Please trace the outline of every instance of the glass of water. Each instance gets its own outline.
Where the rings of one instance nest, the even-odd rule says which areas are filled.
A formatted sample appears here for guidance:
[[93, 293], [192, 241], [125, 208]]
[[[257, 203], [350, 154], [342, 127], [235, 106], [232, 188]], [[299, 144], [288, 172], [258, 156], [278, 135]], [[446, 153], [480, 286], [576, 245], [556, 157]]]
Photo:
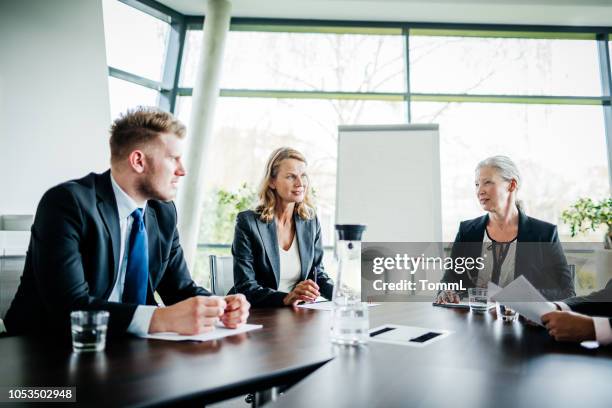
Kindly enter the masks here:
[[471, 311], [477, 313], [485, 313], [488, 309], [488, 299], [487, 288], [479, 287], [473, 288], [468, 288], [469, 304]]
[[363, 302], [353, 302], [355, 303], [335, 304], [332, 314], [331, 339], [333, 343], [344, 345], [353, 345], [366, 344], [368, 340], [369, 321], [368, 308], [367, 303]]
[[498, 305], [497, 313], [503, 322], [512, 322], [518, 319], [518, 313], [514, 310], [502, 304], [497, 303], [499, 304]]
[[109, 311], [75, 311], [71, 313], [71, 327], [73, 351], [78, 352], [101, 351], [105, 349], [107, 328], [109, 315]]

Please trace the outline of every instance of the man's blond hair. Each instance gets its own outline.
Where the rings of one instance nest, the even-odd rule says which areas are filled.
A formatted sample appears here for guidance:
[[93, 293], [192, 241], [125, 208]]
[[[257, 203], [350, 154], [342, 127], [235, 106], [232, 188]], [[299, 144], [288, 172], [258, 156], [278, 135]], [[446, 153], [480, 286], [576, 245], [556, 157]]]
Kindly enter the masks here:
[[110, 137], [111, 163], [115, 163], [127, 157], [134, 149], [141, 148], [157, 139], [160, 134], [167, 133], [175, 134], [178, 138], [184, 138], [186, 133], [186, 129], [184, 125], [170, 113], [166, 112], [154, 107], [141, 106], [129, 110], [114, 121], [110, 130]]

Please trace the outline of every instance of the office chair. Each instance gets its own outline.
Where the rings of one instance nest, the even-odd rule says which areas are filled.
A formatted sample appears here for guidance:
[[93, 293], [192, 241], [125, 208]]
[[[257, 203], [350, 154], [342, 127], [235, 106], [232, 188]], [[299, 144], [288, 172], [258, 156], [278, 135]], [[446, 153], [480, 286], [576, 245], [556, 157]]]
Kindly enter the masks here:
[[210, 267], [210, 283], [211, 290], [214, 295], [223, 296], [227, 295], [229, 291], [233, 289], [234, 284], [233, 271], [233, 256], [223, 256], [209, 255]]
[[576, 265], [574, 264], [568, 264], [569, 269], [571, 278], [572, 286], [572, 287], [574, 290], [575, 293], [576, 291], [576, 280], [577, 276], [576, 269]]
[[17, 291], [25, 263], [25, 255], [8, 255], [4, 256], [0, 256], [0, 319], [3, 319]]
[[[1, 323], [16, 293], [25, 264], [26, 250], [30, 235], [30, 230], [33, 220], [33, 215], [5, 215], [0, 215], [0, 321]], [[4, 325], [0, 324], [0, 331]]]

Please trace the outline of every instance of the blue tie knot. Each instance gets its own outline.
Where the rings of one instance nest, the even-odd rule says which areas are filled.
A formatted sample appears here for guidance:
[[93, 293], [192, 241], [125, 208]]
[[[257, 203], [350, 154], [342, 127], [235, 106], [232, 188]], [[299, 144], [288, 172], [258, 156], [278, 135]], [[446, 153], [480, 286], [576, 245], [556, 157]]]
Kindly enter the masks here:
[[131, 214], [131, 215], [134, 219], [134, 221], [140, 223], [142, 220], [142, 209], [140, 208], [136, 208]]

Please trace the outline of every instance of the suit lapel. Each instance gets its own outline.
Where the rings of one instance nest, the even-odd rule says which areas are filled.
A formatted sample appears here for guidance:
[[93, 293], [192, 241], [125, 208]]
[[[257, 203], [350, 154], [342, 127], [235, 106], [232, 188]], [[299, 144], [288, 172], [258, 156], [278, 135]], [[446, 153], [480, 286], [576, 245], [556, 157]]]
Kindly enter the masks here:
[[276, 282], [277, 288], [280, 281], [280, 258], [278, 246], [278, 241], [276, 233], [276, 224], [274, 218], [270, 223], [266, 223], [257, 218], [256, 223], [258, 229], [269, 261], [272, 267]]
[[487, 214], [476, 220], [477, 221], [473, 224], [473, 228], [469, 231], [469, 235], [465, 241], [472, 242], [483, 242], [485, 232], [489, 217]]
[[312, 241], [312, 231], [303, 219], [302, 219], [296, 214], [294, 214], [294, 220], [296, 228], [296, 237], [298, 245], [301, 265], [301, 280], [306, 280], [308, 273], [309, 260], [313, 258], [313, 245], [309, 245]]
[[[530, 241], [530, 233], [528, 221], [528, 217], [519, 209], [519, 220], [517, 238], [515, 258], [515, 278], [516, 278], [528, 271], [528, 253], [526, 252], [531, 244], [527, 243]], [[532, 278], [530, 276], [526, 276], [529, 280], [533, 282]]]
[[110, 238], [109, 244], [112, 249], [112, 257], [109, 261], [111, 268], [109, 272], [110, 282], [109, 289], [107, 295], [109, 295], [114, 285], [117, 275], [117, 271], [119, 262], [120, 240], [120, 227], [117, 206], [110, 179], [110, 169], [97, 178], [96, 184], [97, 186], [96, 191], [98, 199], [97, 204], [98, 211]]
[[148, 204], [145, 213], [145, 225], [147, 232], [147, 238], [149, 258], [149, 281], [151, 294], [153, 292], [160, 277], [161, 247], [161, 243], [159, 237], [159, 229], [155, 211]]

